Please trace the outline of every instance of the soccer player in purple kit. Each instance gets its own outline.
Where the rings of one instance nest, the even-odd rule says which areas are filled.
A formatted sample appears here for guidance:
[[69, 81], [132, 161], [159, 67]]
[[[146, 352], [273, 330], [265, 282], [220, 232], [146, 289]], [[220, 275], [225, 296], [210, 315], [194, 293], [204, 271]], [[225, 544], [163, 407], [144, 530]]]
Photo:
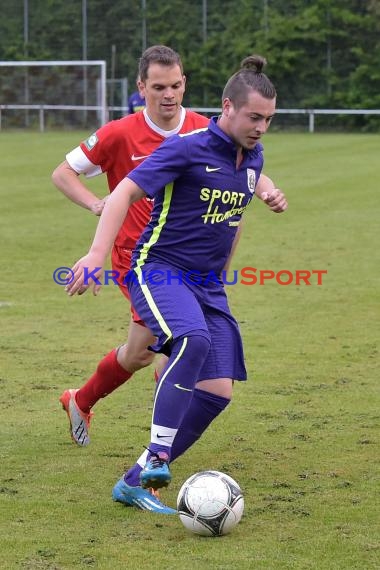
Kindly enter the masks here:
[[[184, 135], [173, 135], [120, 183], [107, 201], [89, 253], [73, 266], [74, 280], [65, 288], [70, 295], [84, 292], [91, 283], [83, 281], [85, 270], [99, 277], [118, 230], [131, 204], [145, 195], [155, 199], [151, 218], [134, 251], [128, 285], [134, 307], [158, 340], [151, 350], [169, 355], [169, 361], [158, 381], [154, 402], [149, 446], [136, 463], [116, 484], [113, 490], [113, 500], [139, 507], [139, 498], [144, 496], [148, 487], [157, 489], [168, 485], [171, 479], [169, 464], [191, 446], [231, 401], [233, 380], [246, 380], [243, 349], [238, 325], [231, 313], [220, 275], [229, 256], [241, 216], [253, 198], [263, 165], [261, 138], [269, 126], [275, 112], [276, 94], [274, 86], [262, 70], [266, 62], [261, 56], [250, 56], [242, 62], [241, 69], [229, 79], [223, 91], [221, 116], [212, 118], [209, 127]], [[279, 189], [258, 195], [274, 212], [283, 212], [287, 207], [286, 197]], [[160, 511], [168, 515], [175, 510], [167, 508]], [[100, 287], [95, 282], [94, 293]]]
[[[146, 103], [145, 98], [141, 93], [139, 90], [134, 92], [133, 92], [128, 99], [128, 114], [133, 114], [144, 109], [146, 107]], [[137, 87], [141, 81], [140, 77], [137, 77]]]

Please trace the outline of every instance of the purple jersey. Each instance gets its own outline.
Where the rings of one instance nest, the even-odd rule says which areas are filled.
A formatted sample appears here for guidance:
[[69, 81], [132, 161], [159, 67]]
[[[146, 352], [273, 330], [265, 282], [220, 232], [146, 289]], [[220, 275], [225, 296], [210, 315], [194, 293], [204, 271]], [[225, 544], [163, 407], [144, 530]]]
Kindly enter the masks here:
[[237, 153], [235, 143], [218, 127], [215, 116], [207, 128], [183, 135], [175, 135], [166, 140], [149, 158], [127, 175], [150, 197], [155, 199], [151, 219], [138, 242], [132, 258], [132, 267], [141, 267], [147, 262], [163, 262], [186, 272], [194, 272], [205, 277], [211, 272], [220, 274], [229, 255], [241, 216], [252, 199], [263, 165], [262, 146], [258, 143], [253, 150], [245, 151], [243, 160], [237, 169], [236, 164]]
[[135, 92], [129, 97], [128, 102], [128, 114], [133, 114], [144, 109], [146, 105], [145, 98], [141, 96], [139, 92]]

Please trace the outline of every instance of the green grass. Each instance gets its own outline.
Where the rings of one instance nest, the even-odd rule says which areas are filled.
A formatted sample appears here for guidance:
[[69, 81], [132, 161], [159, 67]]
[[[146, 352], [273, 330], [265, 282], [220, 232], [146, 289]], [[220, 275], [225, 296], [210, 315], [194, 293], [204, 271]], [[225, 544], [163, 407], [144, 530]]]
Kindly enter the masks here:
[[[265, 141], [266, 171], [288, 195], [289, 209], [285, 215], [274, 215], [258, 202], [247, 212], [245, 230], [232, 268], [248, 266], [276, 271], [326, 269], [323, 284], [279, 286], [275, 281], [261, 285], [227, 287], [232, 309], [241, 323], [250, 381], [236, 385], [233, 403], [191, 451], [173, 465], [173, 482], [163, 498], [173, 506], [181, 483], [195, 471], [210, 468], [228, 472], [243, 488], [246, 504], [243, 520], [231, 535], [218, 539], [201, 538], [188, 534], [176, 517], [164, 517], [128, 509], [111, 501], [111, 488], [126, 467], [132, 463], [148, 440], [153, 386], [151, 369], [139, 372], [134, 379], [97, 405], [88, 449], [76, 448], [69, 439], [66, 418], [57, 401], [63, 388], [79, 386], [92, 372], [101, 356], [126, 338], [129, 308], [115, 287], [104, 287], [99, 297], [68, 298], [51, 278], [54, 267], [71, 264], [87, 250], [98, 219], [67, 201], [50, 183], [50, 171], [86, 133], [0, 133], [1, 258], [0, 313], [1, 320], [0, 481], [0, 569], [136, 569], [289, 570], [359, 570], [380, 568], [379, 457], [379, 264], [378, 163], [380, 136], [371, 135], [268, 134]], [[90, 183], [100, 196], [105, 192], [106, 179], [99, 177]]]

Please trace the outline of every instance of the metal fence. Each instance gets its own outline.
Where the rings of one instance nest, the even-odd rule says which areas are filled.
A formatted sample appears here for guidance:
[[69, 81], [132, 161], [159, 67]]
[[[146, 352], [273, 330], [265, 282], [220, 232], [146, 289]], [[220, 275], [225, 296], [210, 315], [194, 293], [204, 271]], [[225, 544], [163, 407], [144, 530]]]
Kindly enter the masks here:
[[[33, 112], [36, 116], [36, 120], [31, 122], [31, 125], [38, 125], [39, 132], [44, 132], [50, 126], [54, 127], [54, 123], [49, 125], [47, 119], [47, 114], [57, 112], [93, 113], [93, 118], [91, 121], [91, 126], [96, 127], [108, 121], [110, 117], [115, 118], [125, 115], [128, 109], [126, 106], [109, 106], [106, 108], [102, 105], [85, 106], [77, 105], [22, 105], [0, 104], [0, 130], [7, 127], [5, 119], [8, 112], [16, 111]], [[308, 131], [311, 133], [315, 132], [316, 124], [316, 117], [325, 115], [344, 116], [350, 115], [363, 116], [380, 116], [380, 109], [276, 109], [276, 115], [284, 115], [304, 117], [307, 119]], [[214, 107], [193, 107], [192, 110], [208, 116], [220, 114], [222, 108]]]
[[[333, 115], [337, 116], [356, 115], [364, 116], [369, 115], [380, 116], [380, 109], [276, 109], [276, 115], [296, 115], [306, 117], [308, 121], [308, 131], [312, 134], [315, 130], [315, 126], [316, 116], [321, 115]], [[213, 115], [219, 114], [222, 110], [219, 108], [213, 108], [201, 107], [192, 109], [202, 114]]]

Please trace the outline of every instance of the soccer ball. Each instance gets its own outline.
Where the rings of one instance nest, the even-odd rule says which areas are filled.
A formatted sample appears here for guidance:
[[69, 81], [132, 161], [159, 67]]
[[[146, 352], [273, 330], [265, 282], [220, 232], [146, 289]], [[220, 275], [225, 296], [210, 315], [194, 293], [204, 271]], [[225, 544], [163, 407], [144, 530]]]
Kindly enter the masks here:
[[244, 507], [244, 499], [238, 483], [231, 477], [221, 472], [209, 470], [196, 473], [187, 479], [182, 486], [177, 497], [177, 508], [181, 522], [189, 530], [196, 534], [206, 536], [220, 536], [230, 533], [242, 518]]

